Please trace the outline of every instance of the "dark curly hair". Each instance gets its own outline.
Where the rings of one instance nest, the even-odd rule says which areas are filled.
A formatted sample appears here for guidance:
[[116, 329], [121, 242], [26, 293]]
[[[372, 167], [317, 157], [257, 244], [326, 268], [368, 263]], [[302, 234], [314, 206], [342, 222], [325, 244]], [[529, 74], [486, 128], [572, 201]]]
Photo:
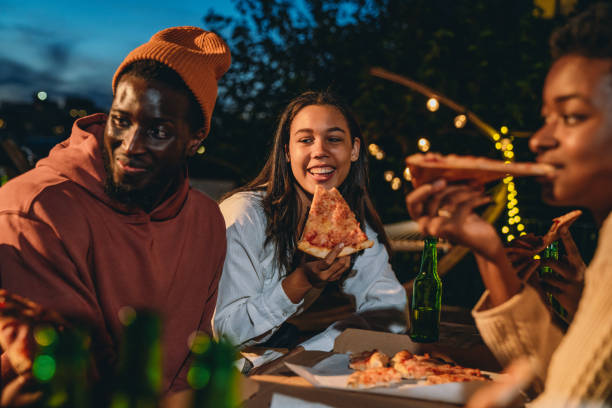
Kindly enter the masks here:
[[554, 31], [551, 36], [550, 41], [551, 54], [554, 60], [570, 54], [578, 55], [589, 58], [612, 58], [612, 4], [601, 2], [591, 6], [583, 12], [570, 19], [567, 24]]

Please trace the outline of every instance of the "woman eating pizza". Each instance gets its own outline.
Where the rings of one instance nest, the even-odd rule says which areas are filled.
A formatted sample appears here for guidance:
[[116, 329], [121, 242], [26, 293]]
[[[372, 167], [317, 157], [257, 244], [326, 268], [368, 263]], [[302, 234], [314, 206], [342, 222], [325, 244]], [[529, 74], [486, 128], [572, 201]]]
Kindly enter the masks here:
[[[259, 345], [291, 348], [297, 344], [296, 332], [285, 321], [304, 312], [329, 282], [337, 282], [344, 293], [353, 297], [357, 313], [386, 309], [399, 318], [385, 329], [396, 331], [404, 330], [405, 290], [398, 281], [389, 263], [388, 242], [381, 222], [367, 191], [368, 176], [364, 140], [357, 123], [347, 107], [329, 92], [306, 92], [291, 101], [281, 115], [275, 135], [273, 148], [263, 169], [251, 182], [229, 195], [220, 205], [226, 224], [228, 250], [220, 283], [214, 325], [216, 335], [225, 336], [241, 347]], [[348, 256], [338, 256], [346, 249], [342, 243], [326, 249], [320, 260], [297, 249], [307, 219], [313, 196], [317, 187], [333, 196], [333, 189], [337, 188], [349, 207], [341, 218], [356, 218], [371, 243], [354, 249], [358, 252]], [[318, 335], [301, 343], [305, 349], [330, 351], [342, 325], [338, 322]], [[325, 226], [310, 224], [315, 230]], [[328, 198], [321, 196], [320, 202]]]
[[[472, 210], [488, 201], [479, 189], [440, 180], [420, 186], [406, 197], [407, 207], [413, 219], [417, 220], [423, 233], [439, 236], [471, 248], [477, 259], [480, 272], [487, 290], [472, 311], [482, 337], [503, 365], [525, 355], [544, 390], [529, 407], [612, 407], [612, 280], [612, 132], [612, 9], [610, 5], [598, 4], [572, 19], [567, 25], [554, 33], [550, 40], [554, 61], [544, 84], [542, 114], [545, 123], [530, 139], [530, 148], [537, 156], [537, 162], [554, 166], [552, 174], [541, 179], [544, 200], [553, 205], [582, 207], [591, 211], [600, 228], [599, 240], [595, 256], [585, 272], [585, 286], [574, 318], [565, 336], [552, 322], [549, 311], [533, 288], [522, 284], [513, 269], [495, 229]], [[469, 407], [499, 406], [501, 395], [492, 388], [481, 394]]]

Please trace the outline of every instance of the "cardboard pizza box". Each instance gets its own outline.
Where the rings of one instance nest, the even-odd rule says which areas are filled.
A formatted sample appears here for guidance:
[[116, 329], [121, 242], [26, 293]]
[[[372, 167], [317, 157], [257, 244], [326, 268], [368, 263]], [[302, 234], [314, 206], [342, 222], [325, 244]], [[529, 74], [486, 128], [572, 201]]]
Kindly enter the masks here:
[[[347, 353], [364, 351], [375, 348], [392, 355], [399, 350], [406, 349], [412, 352], [421, 354], [426, 352], [443, 355], [454, 360], [458, 364], [490, 371], [498, 372], [501, 368], [491, 353], [482, 342], [472, 341], [470, 336], [460, 339], [445, 337], [438, 343], [426, 344], [412, 342], [407, 335], [356, 329], [347, 329], [336, 339], [333, 352], [302, 351], [280, 358], [265, 371], [249, 378], [259, 382], [259, 390], [248, 400], [244, 402], [244, 407], [251, 408], [269, 407], [275, 393], [301, 399], [308, 402], [324, 404], [333, 407], [345, 408], [364, 407], [395, 407], [450, 408], [458, 405], [434, 401], [429, 401], [386, 395], [380, 395], [354, 391], [314, 387], [293, 373], [290, 369], [285, 366], [285, 362], [311, 367], [335, 353]], [[458, 327], [456, 332], [469, 334], [470, 327], [466, 325], [461, 332]], [[444, 330], [449, 333], [448, 327]]]

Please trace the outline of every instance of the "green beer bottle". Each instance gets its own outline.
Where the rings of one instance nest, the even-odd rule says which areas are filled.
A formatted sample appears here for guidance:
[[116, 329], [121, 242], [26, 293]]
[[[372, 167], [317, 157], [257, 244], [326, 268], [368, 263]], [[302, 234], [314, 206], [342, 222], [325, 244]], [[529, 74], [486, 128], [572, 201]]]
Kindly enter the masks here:
[[[566, 322], [568, 318], [568, 312], [551, 293], [547, 293], [546, 296], [549, 303], [553, 311], [558, 315]], [[547, 247], [544, 250], [541, 254], [541, 259], [551, 259], [558, 260], [559, 252], [558, 241], [554, 241]], [[540, 270], [540, 276], [544, 276], [548, 274], [554, 276], [559, 277], [559, 275], [553, 271], [549, 266], [543, 266]]]
[[427, 237], [424, 242], [424, 247], [421, 260], [420, 270], [414, 281], [411, 309], [411, 319], [410, 336], [413, 341], [418, 342], [433, 342], [438, 341], [441, 304], [442, 284], [437, 272], [437, 238]]
[[196, 332], [191, 342], [191, 350], [193, 354], [193, 361], [188, 372], [187, 379], [194, 392], [193, 408], [205, 408], [209, 407], [222, 408], [237, 408], [240, 404], [240, 399], [238, 387], [239, 373], [234, 365], [237, 353], [236, 349], [229, 341], [222, 339], [216, 342], [203, 333]]
[[50, 324], [42, 324], [36, 326], [33, 331], [38, 350], [33, 361], [32, 370], [33, 377], [39, 383], [43, 393], [41, 400], [37, 402], [36, 406], [48, 408], [54, 407], [61, 408], [87, 408], [92, 406], [91, 393], [88, 374], [90, 359], [89, 349], [91, 341], [89, 334], [81, 329], [57, 327]]
[[136, 311], [129, 307], [124, 307], [120, 312], [120, 319], [125, 327], [119, 355], [119, 360], [109, 408], [156, 408], [159, 403], [162, 376], [160, 335], [161, 331], [161, 322], [159, 316], [154, 312], [143, 310]]

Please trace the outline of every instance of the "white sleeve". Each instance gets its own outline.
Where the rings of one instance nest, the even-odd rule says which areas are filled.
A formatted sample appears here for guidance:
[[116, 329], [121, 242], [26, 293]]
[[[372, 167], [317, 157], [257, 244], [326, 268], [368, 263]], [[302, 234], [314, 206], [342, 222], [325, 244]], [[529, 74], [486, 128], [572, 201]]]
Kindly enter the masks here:
[[502, 365], [506, 366], [514, 359], [521, 356], [528, 357], [533, 365], [538, 371], [537, 376], [543, 381], [546, 375], [546, 371], [553, 353], [561, 341], [563, 334], [552, 322], [550, 312], [540, 298], [535, 289], [527, 284], [523, 290], [501, 305], [487, 309], [488, 290], [485, 292], [472, 311], [477, 326], [484, 341]]
[[343, 284], [343, 292], [354, 297], [357, 313], [349, 318], [335, 323], [330, 326], [324, 331], [301, 344], [306, 350], [314, 350], [331, 351], [336, 337], [346, 328], [353, 327], [368, 329], [384, 330], [396, 333], [406, 332], [406, 314], [407, 298], [405, 289], [399, 282], [389, 263], [388, 254], [384, 245], [378, 241], [376, 233], [366, 225], [366, 235], [375, 242], [373, 247], [367, 249], [359, 255], [351, 271]]
[[[217, 302], [213, 323], [215, 337], [225, 336], [237, 345], [242, 347], [262, 342], [268, 338], [290, 317], [297, 311], [301, 303], [293, 304], [282, 288], [279, 271], [263, 271], [261, 260], [265, 239], [265, 216], [259, 206], [257, 197], [252, 194], [238, 194], [221, 203], [220, 207], [226, 222], [227, 253], [219, 286]], [[277, 283], [264, 285], [264, 280], [270, 277], [277, 280]]]

